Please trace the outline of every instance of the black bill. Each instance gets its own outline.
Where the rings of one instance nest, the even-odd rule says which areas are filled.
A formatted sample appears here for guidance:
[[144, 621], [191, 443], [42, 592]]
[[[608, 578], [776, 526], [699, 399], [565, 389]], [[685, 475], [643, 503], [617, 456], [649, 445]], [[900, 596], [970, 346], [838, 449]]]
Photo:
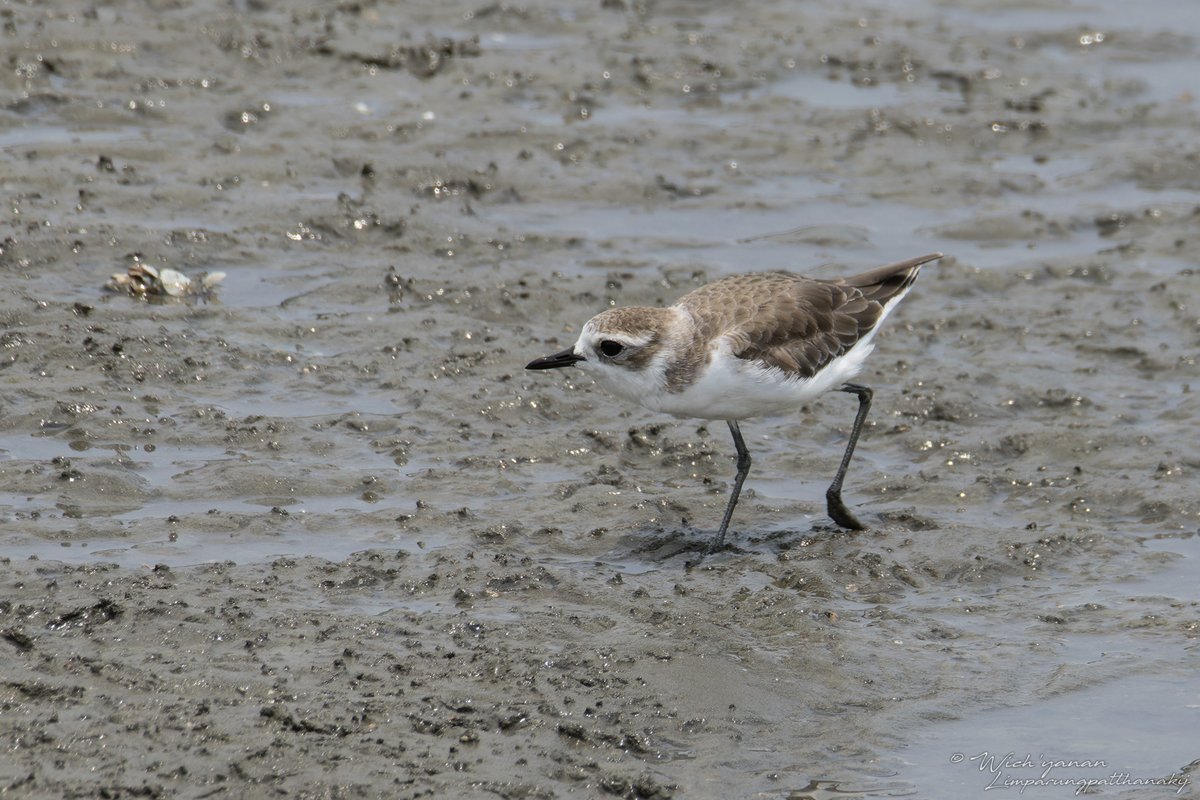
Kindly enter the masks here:
[[572, 347], [550, 356], [537, 359], [527, 364], [526, 369], [533, 370], [551, 369], [571, 366], [581, 361], [587, 360], [584, 357], [576, 355]]

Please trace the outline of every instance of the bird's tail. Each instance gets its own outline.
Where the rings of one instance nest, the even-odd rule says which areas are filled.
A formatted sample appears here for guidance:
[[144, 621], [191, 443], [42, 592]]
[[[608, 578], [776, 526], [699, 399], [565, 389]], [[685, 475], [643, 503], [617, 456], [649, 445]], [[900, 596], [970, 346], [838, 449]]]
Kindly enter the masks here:
[[888, 300], [902, 293], [910, 287], [916, 279], [922, 265], [941, 258], [943, 254], [939, 252], [897, 262], [876, 268], [860, 274], [840, 279], [838, 283], [860, 289], [867, 299], [886, 304]]

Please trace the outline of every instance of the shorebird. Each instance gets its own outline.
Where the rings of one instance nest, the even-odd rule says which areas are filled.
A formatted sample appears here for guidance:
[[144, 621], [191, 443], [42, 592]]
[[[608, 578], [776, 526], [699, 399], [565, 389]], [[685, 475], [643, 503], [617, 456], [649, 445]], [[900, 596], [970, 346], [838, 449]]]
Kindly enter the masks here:
[[839, 279], [821, 280], [783, 271], [746, 273], [723, 278], [690, 292], [669, 307], [626, 307], [604, 310], [586, 323], [574, 345], [558, 353], [531, 361], [525, 369], [538, 370], [580, 366], [611, 393], [649, 409], [678, 416], [727, 421], [737, 453], [737, 472], [719, 530], [708, 547], [709, 553], [721, 549], [752, 460], [739, 428], [739, 420], [789, 411], [832, 389], [857, 396], [859, 404], [843, 457], [826, 495], [828, 515], [840, 527], [861, 531], [865, 526], [846, 508], [840, 492], [874, 394], [870, 388], [849, 381], [859, 374], [881, 323], [911, 289], [923, 264], [942, 258], [942, 253], [932, 253]]

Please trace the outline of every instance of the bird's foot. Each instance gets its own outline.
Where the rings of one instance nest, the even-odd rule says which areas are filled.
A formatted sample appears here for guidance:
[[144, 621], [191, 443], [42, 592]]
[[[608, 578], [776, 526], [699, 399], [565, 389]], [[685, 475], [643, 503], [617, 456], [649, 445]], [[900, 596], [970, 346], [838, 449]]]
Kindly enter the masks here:
[[701, 557], [712, 555], [722, 551], [729, 547], [725, 541], [724, 533], [722, 530], [721, 534], [714, 538], [702, 552]]
[[840, 527], [851, 530], [865, 530], [866, 526], [861, 523], [846, 507], [842, 500], [840, 493], [829, 491], [826, 496], [827, 500], [827, 511], [830, 518]]

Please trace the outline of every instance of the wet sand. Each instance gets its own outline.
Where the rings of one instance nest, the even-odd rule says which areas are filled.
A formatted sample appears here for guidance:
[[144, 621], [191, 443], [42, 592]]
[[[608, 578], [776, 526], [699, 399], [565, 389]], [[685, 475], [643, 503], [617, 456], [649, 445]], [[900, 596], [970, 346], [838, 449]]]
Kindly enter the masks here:
[[[87, 4], [0, 7], [7, 57], [0, 114], [0, 568], [0, 793], [25, 797], [812, 797], [982, 797], [989, 782], [1041, 773], [1015, 764], [981, 769], [981, 752], [1063, 759], [1056, 778], [1098, 780], [1120, 770], [1150, 786], [1110, 781], [1105, 798], [1193, 796], [1200, 683], [1194, 668], [1200, 631], [1197, 371], [1200, 283], [1194, 257], [1200, 213], [1196, 26], [1185, 4], [911, 3], [896, 11], [809, 4], [622, 3], [493, 5]], [[659, 417], [608, 398], [581, 374], [525, 373], [525, 362], [567, 346], [588, 316], [610, 305], [667, 303], [711, 278], [755, 268], [786, 268], [828, 277], [935, 250], [946, 252], [889, 320], [862, 378], [876, 398], [844, 495], [869, 531], [839, 531], [825, 518], [823, 498], [854, 416], [854, 398], [834, 394], [790, 416], [742, 424], [755, 460], [723, 554], [698, 558], [719, 522], [735, 466], [725, 425]], [[151, 302], [101, 289], [132, 265], [226, 275], [211, 297]], [[1073, 797], [1074, 785], [1028, 785], [1024, 797]]]

